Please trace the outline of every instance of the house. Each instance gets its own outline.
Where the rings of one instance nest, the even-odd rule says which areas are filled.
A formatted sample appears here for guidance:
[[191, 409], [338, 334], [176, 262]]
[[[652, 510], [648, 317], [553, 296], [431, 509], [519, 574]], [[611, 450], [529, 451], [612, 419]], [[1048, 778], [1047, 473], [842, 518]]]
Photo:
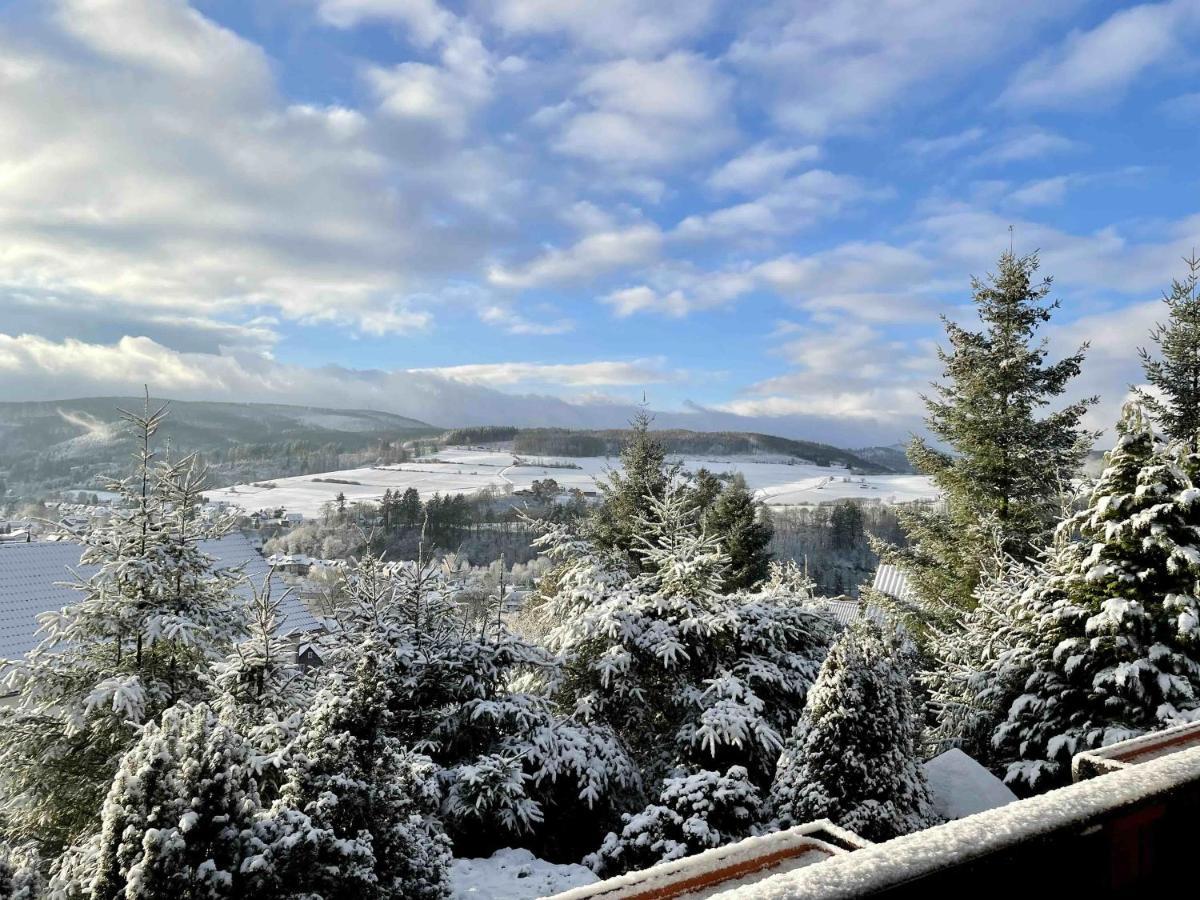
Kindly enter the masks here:
[[[56, 610], [79, 601], [80, 593], [64, 583], [73, 581], [72, 571], [84, 580], [96, 571], [96, 567], [80, 565], [81, 548], [79, 544], [67, 541], [0, 544], [0, 660], [20, 658], [39, 644], [37, 616], [41, 613]], [[247, 578], [237, 589], [237, 596], [247, 601], [252, 595], [252, 587], [261, 585], [270, 568], [244, 535], [235, 532], [220, 538], [201, 543], [200, 547], [215, 559], [217, 569], [240, 567]], [[299, 635], [319, 630], [321, 624], [299, 597], [288, 595], [282, 601], [280, 634]], [[280, 584], [274, 596], [281, 596], [285, 590]]]

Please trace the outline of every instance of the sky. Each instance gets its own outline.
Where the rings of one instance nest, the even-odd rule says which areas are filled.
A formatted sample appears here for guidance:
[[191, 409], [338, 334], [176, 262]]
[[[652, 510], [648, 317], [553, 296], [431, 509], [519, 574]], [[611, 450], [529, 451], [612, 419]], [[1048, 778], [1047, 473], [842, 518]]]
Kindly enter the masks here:
[[1110, 429], [1170, 283], [1200, 239], [1200, 0], [1138, 4], [972, 0], [582, 0], [34, 0], [0, 1], [0, 400], [51, 399], [152, 391], [181, 399], [256, 400], [392, 410], [439, 424], [618, 425], [644, 397], [663, 424], [759, 430], [844, 444], [891, 443], [922, 427], [921, 394], [936, 375], [942, 315], [969, 322], [971, 276], [986, 276], [1003, 250], [1036, 251], [1062, 305], [1047, 334], [1056, 354], [1092, 342], [1075, 395], [1101, 394], [1090, 425]]

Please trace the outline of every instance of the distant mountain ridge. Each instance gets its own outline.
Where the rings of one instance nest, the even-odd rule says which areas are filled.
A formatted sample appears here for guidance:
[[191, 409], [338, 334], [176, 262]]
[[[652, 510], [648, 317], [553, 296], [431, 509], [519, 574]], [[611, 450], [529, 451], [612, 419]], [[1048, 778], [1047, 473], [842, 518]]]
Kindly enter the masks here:
[[[334, 438], [364, 445], [373, 439], [431, 435], [441, 430], [415, 419], [375, 410], [346, 410], [278, 404], [164, 400], [151, 397], [152, 409], [166, 402], [170, 413], [159, 435], [184, 452], [204, 452], [228, 446], [283, 441], [327, 442]], [[121, 441], [120, 408], [141, 411], [146, 399], [139, 397], [99, 397], [52, 401], [0, 402], [0, 453], [48, 452], [58, 447], [67, 456], [75, 451]]]
[[[852, 451], [822, 443], [781, 437], [764, 433], [731, 431], [705, 432], [671, 428], [653, 430], [653, 435], [673, 454], [706, 455], [771, 455], [791, 457], [820, 465], [839, 465], [864, 474], [885, 474], [899, 471], [887, 463], [898, 461], [887, 451], [891, 448], [870, 448], [866, 451]], [[441, 436], [445, 444], [476, 444], [512, 441], [513, 453], [534, 456], [589, 457], [617, 455], [631, 433], [628, 429], [519, 428], [508, 426], [453, 429]], [[870, 451], [882, 451], [878, 457], [870, 456]]]
[[[339, 468], [343, 462], [369, 461], [396, 442], [431, 437], [443, 430], [418, 420], [375, 410], [351, 410], [272, 404], [201, 401], [166, 401], [151, 397], [152, 409], [166, 402], [170, 412], [157, 437], [160, 451], [169, 447], [173, 456], [201, 453], [219, 478], [255, 478], [299, 474], [311, 465], [313, 471]], [[95, 489], [105, 476], [126, 471], [132, 446], [122, 426], [119, 409], [143, 410], [144, 397], [95, 397], [52, 401], [0, 402], [0, 478], [17, 498], [37, 499], [62, 489]]]

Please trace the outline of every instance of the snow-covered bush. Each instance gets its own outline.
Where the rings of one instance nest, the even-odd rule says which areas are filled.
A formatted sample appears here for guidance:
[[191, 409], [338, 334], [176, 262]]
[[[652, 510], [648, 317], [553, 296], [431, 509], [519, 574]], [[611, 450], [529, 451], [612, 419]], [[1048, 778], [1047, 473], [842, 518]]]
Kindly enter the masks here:
[[936, 824], [936, 818], [915, 746], [916, 729], [907, 674], [897, 662], [895, 648], [875, 624], [861, 619], [850, 626], [832, 648], [810, 693], [804, 713], [781, 754], [770, 800], [779, 823], [785, 827], [824, 817], [869, 839], [883, 840]]
[[138, 728], [177, 702], [203, 700], [206, 689], [205, 669], [209, 660], [225, 652], [242, 630], [241, 606], [230, 601], [238, 572], [214, 570], [213, 560], [199, 549], [199, 542], [219, 534], [224, 526], [207, 524], [196, 514], [206, 474], [191, 458], [157, 464], [151, 443], [164, 412], [143, 414], [124, 414], [139, 447], [134, 474], [110, 486], [121, 496], [107, 522], [93, 522], [81, 536], [84, 563], [97, 567], [94, 575], [73, 585], [81, 594], [77, 603], [39, 616], [43, 642], [10, 670], [3, 686], [17, 693], [16, 706], [0, 711], [0, 807], [11, 839], [36, 843], [48, 857], [95, 828], [102, 804], [122, 755], [137, 740]]
[[29, 852], [15, 851], [0, 841], [0, 900], [38, 900], [43, 895], [45, 884], [36, 858]]
[[1162, 446], [1142, 408], [1129, 402], [1121, 415], [1116, 446], [1107, 454], [1104, 472], [1090, 493], [1086, 508], [1067, 520], [1036, 615], [1036, 658], [1021, 691], [992, 737], [997, 752], [1008, 765], [1006, 780], [1015, 790], [1038, 791], [1063, 783], [1069, 776], [1072, 755], [1196, 715], [1200, 702], [1200, 602], [1196, 599], [1200, 573], [1200, 492], [1186, 474], [1181, 448]]
[[601, 874], [648, 867], [661, 862], [677, 859], [742, 839], [750, 834], [752, 828], [761, 818], [761, 795], [743, 767], [733, 765], [725, 773], [703, 770], [668, 778], [664, 782], [658, 802], [633, 815], [624, 815], [621, 833], [609, 833], [598, 851], [585, 859], [585, 864]]
[[98, 900], [121, 897], [127, 900], [181, 900], [246, 896], [250, 884], [243, 866], [254, 854], [252, 834], [261, 806], [256, 782], [254, 752], [236, 732], [220, 723], [208, 705], [181, 705], [164, 712], [160, 724], [147, 723], [137, 743], [124, 756], [104, 803], [100, 833], [91, 843], [86, 865], [77, 865], [55, 880], [55, 890]]

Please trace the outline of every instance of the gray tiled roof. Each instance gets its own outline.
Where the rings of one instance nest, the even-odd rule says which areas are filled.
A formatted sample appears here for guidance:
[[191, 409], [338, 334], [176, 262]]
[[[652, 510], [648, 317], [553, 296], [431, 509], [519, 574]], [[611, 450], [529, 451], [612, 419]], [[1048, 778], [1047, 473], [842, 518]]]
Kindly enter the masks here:
[[[79, 601], [80, 593], [62, 583], [73, 581], [72, 569], [85, 579], [95, 571], [95, 566], [80, 566], [81, 547], [76, 543], [60, 542], [0, 543], [0, 660], [19, 658], [38, 645], [36, 615], [58, 609]], [[215, 559], [217, 569], [241, 565], [250, 583], [242, 582], [237, 591], [239, 596], [250, 598], [252, 585], [260, 586], [270, 567], [243, 534], [235, 532], [221, 538], [201, 543], [201, 548]], [[318, 627], [319, 623], [301, 600], [293, 594], [283, 600], [281, 633], [310, 631]], [[273, 594], [279, 597], [284, 588], [275, 580]]]

